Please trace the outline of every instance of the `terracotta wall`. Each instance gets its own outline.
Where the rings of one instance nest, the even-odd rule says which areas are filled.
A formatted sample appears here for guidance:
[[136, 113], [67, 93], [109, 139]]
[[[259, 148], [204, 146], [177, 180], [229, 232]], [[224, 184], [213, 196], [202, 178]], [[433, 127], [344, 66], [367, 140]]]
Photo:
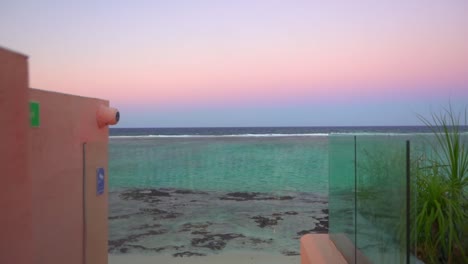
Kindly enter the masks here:
[[301, 260], [301, 264], [326, 264], [330, 263], [337, 264], [346, 264], [348, 263], [345, 259], [341, 253], [330, 239], [328, 234], [308, 234], [301, 237], [300, 242]]
[[28, 143], [28, 107], [27, 103], [28, 93], [28, 68], [26, 56], [0, 48], [0, 168], [0, 208], [1, 212], [0, 219], [0, 263], [7, 263], [28, 264], [33, 263], [32, 259], [33, 245], [31, 240], [32, 232], [31, 203], [31, 179], [28, 173], [27, 159]]
[[85, 250], [84, 255], [86, 260], [85, 264], [107, 264], [108, 260], [107, 248], [108, 242], [108, 198], [107, 194], [108, 190], [108, 184], [104, 185], [104, 195], [97, 195], [96, 181], [97, 171], [100, 168], [104, 169], [104, 175], [105, 179], [108, 179], [108, 168], [107, 163], [108, 159], [107, 146], [107, 142], [90, 142], [85, 144], [85, 184], [86, 188], [85, 197], [86, 204], [85, 209], [85, 221], [86, 225], [85, 232]]
[[[32, 183], [32, 206], [34, 253], [34, 263], [41, 264], [82, 264], [85, 252], [83, 245], [84, 234], [83, 193], [83, 143], [87, 142], [92, 145], [99, 145], [99, 148], [90, 154], [99, 158], [99, 166], [107, 168], [107, 155], [108, 127], [98, 128], [96, 118], [96, 111], [100, 105], [108, 105], [107, 101], [97, 99], [81, 97], [34, 89], [29, 89], [29, 100], [40, 102], [40, 127], [33, 127], [29, 129], [30, 142], [29, 147], [29, 167]], [[95, 189], [88, 191], [95, 195], [87, 195], [88, 199], [87, 203], [97, 206], [97, 210], [87, 215], [88, 223], [96, 223], [95, 219], [100, 219], [94, 233], [88, 236], [88, 241], [94, 241], [99, 238], [97, 244], [93, 246], [97, 252], [93, 253], [102, 255], [99, 262], [88, 261], [87, 263], [107, 263], [107, 188], [103, 195], [97, 196]], [[94, 174], [87, 177], [96, 179]]]

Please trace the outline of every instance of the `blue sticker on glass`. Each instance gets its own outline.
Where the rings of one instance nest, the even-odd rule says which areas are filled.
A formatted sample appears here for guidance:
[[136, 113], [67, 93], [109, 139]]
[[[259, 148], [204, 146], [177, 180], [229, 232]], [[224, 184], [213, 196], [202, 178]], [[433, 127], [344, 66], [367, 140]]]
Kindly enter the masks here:
[[97, 178], [97, 195], [101, 195], [104, 193], [105, 183], [105, 173], [104, 168], [98, 168], [97, 171], [96, 180]]

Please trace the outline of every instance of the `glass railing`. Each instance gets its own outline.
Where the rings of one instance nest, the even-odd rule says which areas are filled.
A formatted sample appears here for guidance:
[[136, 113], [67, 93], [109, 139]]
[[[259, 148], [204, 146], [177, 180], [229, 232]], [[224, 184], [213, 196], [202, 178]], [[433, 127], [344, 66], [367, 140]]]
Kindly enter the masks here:
[[365, 263], [365, 257], [375, 263], [408, 263], [409, 249], [409, 215], [409, 197], [407, 193], [409, 189], [409, 173], [408, 168], [409, 158], [409, 146], [406, 141], [394, 136], [361, 136], [356, 138], [356, 178], [357, 182], [356, 189], [356, 213], [357, 217], [356, 226], [356, 245], [362, 254], [356, 257], [357, 263]]
[[345, 257], [349, 263], [410, 263], [409, 226], [410, 222], [409, 203], [409, 142], [400, 136], [389, 136], [375, 135], [369, 136], [331, 135], [329, 139], [329, 168], [330, 238]]
[[355, 136], [340, 136], [336, 135], [329, 137], [329, 234], [330, 238], [341, 252], [349, 263], [353, 263], [356, 257], [356, 253], [353, 246], [356, 242], [356, 205], [355, 188], [356, 184], [355, 179], [356, 168], [355, 159]]

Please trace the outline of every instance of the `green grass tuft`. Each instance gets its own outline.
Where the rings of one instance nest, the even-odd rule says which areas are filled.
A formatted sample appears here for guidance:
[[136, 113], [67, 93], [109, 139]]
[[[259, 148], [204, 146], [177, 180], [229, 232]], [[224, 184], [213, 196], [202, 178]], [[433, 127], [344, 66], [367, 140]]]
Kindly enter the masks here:
[[434, 140], [429, 140], [433, 156], [419, 159], [416, 167], [412, 172], [415, 182], [415, 195], [414, 199], [416, 206], [413, 216], [415, 225], [413, 228], [411, 244], [415, 246], [419, 256], [427, 263], [468, 263], [467, 253], [468, 227], [468, 207], [466, 190], [468, 186], [468, 148], [466, 140], [467, 136], [463, 134], [462, 127], [467, 125], [467, 111], [457, 115], [450, 105], [439, 114], [432, 114], [432, 120], [419, 116], [423, 123], [430, 128], [434, 136]]

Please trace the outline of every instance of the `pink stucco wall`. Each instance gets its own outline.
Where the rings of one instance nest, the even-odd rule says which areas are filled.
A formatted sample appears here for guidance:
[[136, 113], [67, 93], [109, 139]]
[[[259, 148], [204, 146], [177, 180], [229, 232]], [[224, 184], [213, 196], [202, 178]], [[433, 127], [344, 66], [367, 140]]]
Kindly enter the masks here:
[[[108, 127], [99, 128], [96, 118], [98, 110], [108, 105], [108, 101], [33, 89], [28, 89], [28, 65], [26, 56], [0, 47], [0, 180], [0, 263], [31, 264], [84, 264], [107, 264], [107, 182], [104, 194], [96, 195], [96, 168], [104, 168], [107, 172]], [[29, 117], [29, 101], [34, 101], [40, 103], [40, 127], [31, 127]], [[84, 175], [88, 180], [84, 188]], [[87, 149], [82, 147], [86, 143]]]
[[108, 262], [108, 256], [107, 252], [108, 248], [108, 190], [108, 184], [104, 185], [104, 195], [97, 195], [97, 186], [96, 179], [98, 167], [104, 169], [105, 178], [108, 179], [108, 165], [107, 167], [108, 155], [107, 142], [88, 142], [85, 146], [85, 184], [86, 188], [85, 195], [85, 219], [86, 226], [85, 233], [85, 250], [84, 254], [86, 259], [85, 264], [100, 264]]
[[336, 264], [344, 264], [348, 263], [329, 238], [329, 234], [308, 234], [301, 237], [300, 242], [301, 260], [301, 264], [327, 264], [331, 263]]
[[[107, 167], [107, 153], [108, 127], [98, 128], [96, 118], [97, 109], [101, 105], [108, 105], [107, 101], [97, 99], [81, 97], [34, 89], [29, 89], [29, 100], [40, 102], [40, 127], [33, 127], [29, 129], [30, 142], [29, 147], [29, 166], [32, 183], [33, 211], [32, 209], [34, 250], [34, 263], [41, 264], [53, 264], [57, 263], [78, 264], [83, 263], [83, 146], [84, 142], [99, 143], [102, 166]], [[101, 202], [99, 211], [100, 227], [95, 229], [103, 233], [92, 235], [106, 237], [99, 247], [105, 250], [100, 254], [105, 254], [105, 262], [107, 262], [107, 205]], [[89, 214], [88, 219], [93, 223], [93, 216]], [[107, 191], [104, 196], [107, 203]], [[90, 203], [95, 203], [91, 198]], [[106, 219], [103, 223], [101, 218]]]
[[32, 263], [33, 244], [31, 240], [32, 232], [31, 189], [31, 179], [28, 173], [27, 159], [28, 143], [28, 107], [27, 103], [28, 93], [28, 68], [26, 56], [0, 48], [0, 148], [0, 208], [1, 212], [0, 219], [0, 263], [8, 263], [27, 264]]

